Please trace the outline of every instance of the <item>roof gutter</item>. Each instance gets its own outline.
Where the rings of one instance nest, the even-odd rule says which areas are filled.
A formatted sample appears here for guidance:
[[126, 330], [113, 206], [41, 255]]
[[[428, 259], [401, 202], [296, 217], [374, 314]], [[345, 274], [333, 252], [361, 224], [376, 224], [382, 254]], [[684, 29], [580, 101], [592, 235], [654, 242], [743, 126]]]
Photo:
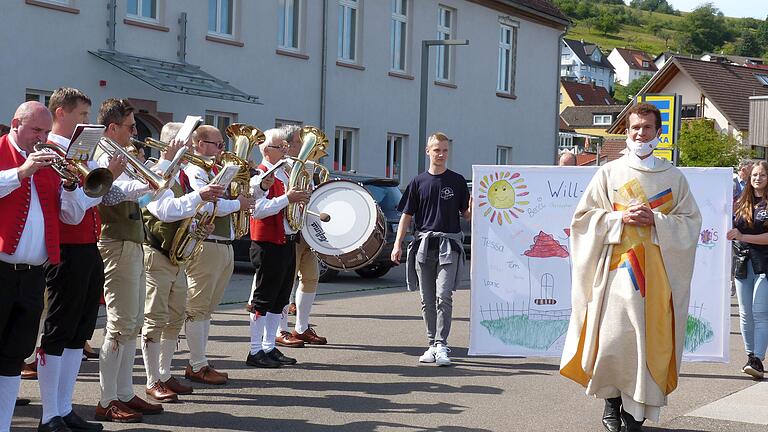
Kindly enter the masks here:
[[521, 2], [513, 0], [496, 0], [503, 3], [526, 12], [526, 13], [537, 16], [543, 19], [551, 21], [563, 25], [565, 28], [566, 33], [567, 29], [572, 23], [570, 19], [565, 19], [554, 16], [541, 11], [530, 7], [521, 3]]

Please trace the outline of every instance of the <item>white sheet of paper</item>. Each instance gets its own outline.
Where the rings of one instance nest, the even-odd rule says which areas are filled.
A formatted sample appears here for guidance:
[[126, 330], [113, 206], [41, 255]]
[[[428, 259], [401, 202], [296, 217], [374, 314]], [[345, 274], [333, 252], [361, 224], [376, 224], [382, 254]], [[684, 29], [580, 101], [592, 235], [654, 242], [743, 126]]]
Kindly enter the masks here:
[[73, 160], [84, 161], [92, 160], [99, 141], [103, 135], [106, 126], [91, 124], [78, 124], [75, 128], [65, 159]]
[[239, 166], [232, 164], [226, 164], [222, 169], [211, 181], [210, 184], [216, 184], [225, 186], [229, 186], [232, 181], [239, 171]]
[[203, 121], [202, 117], [198, 116], [194, 116], [188, 115], [185, 120], [184, 124], [178, 132], [175, 138], [180, 140], [185, 143], [187, 142], [196, 128], [201, 125]]

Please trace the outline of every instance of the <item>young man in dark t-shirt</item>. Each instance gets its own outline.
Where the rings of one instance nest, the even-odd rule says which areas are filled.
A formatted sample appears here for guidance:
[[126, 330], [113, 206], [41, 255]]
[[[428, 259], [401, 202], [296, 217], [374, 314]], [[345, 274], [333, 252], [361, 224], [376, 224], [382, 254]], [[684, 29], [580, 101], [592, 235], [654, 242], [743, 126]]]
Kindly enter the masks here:
[[464, 260], [464, 255], [459, 217], [471, 218], [471, 203], [465, 177], [446, 168], [449, 152], [449, 138], [441, 133], [435, 133], [428, 138], [426, 152], [430, 160], [429, 170], [415, 177], [409, 184], [398, 206], [402, 214], [391, 258], [395, 264], [399, 264], [402, 253], [401, 244], [409, 225], [414, 221], [414, 241], [408, 246], [407, 269], [407, 284], [409, 290], [419, 289], [421, 295], [423, 319], [427, 328], [429, 347], [418, 360], [423, 363], [435, 363], [439, 366], [449, 366], [451, 362], [448, 356], [447, 339], [450, 331], [452, 312], [452, 292], [455, 288]]

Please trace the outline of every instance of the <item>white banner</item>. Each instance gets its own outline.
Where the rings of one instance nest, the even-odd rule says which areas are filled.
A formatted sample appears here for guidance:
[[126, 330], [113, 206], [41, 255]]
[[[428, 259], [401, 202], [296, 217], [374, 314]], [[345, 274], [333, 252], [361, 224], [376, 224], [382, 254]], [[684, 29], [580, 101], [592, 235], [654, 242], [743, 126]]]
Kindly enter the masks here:
[[[576, 205], [598, 167], [473, 166], [473, 199], [470, 338], [469, 355], [544, 356], [556, 357], [561, 355], [571, 310], [571, 261], [569, 249], [570, 222]], [[730, 310], [730, 242], [724, 237], [730, 226], [732, 201], [732, 171], [727, 168], [682, 168], [703, 217], [693, 276], [684, 357], [686, 361], [728, 361], [729, 314]]]

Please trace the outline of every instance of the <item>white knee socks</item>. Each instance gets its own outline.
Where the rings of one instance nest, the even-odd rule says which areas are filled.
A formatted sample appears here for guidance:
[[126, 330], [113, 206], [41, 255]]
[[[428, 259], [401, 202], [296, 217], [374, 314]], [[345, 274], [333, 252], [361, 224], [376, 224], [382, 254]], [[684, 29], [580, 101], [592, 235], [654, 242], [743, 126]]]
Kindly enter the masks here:
[[304, 333], [309, 327], [309, 318], [311, 310], [316, 294], [315, 292], [307, 293], [298, 290], [296, 294], [296, 320], [295, 331], [298, 333]]
[[171, 365], [177, 344], [177, 339], [161, 339], [161, 349], [159, 366], [160, 380], [164, 382], [171, 378]]
[[38, 380], [43, 408], [41, 423], [47, 423], [54, 417], [60, 415], [58, 402], [59, 394], [59, 383], [61, 375], [62, 357], [46, 354], [38, 361]]
[[288, 319], [288, 311], [289, 305], [286, 305], [283, 309], [277, 330], [276, 331], [276, 337], [278, 334], [279, 336], [282, 331], [291, 331], [289, 330]]
[[124, 343], [121, 349], [122, 349], [121, 357], [119, 361], [119, 368], [116, 375], [117, 391], [117, 398], [123, 402], [129, 402], [135, 395], [133, 388], [133, 369], [136, 352], [136, 339], [134, 338]]
[[142, 351], [147, 378], [146, 388], [149, 388], [160, 379], [160, 357], [161, 347], [160, 342], [153, 342], [145, 341], [142, 347]]
[[189, 363], [193, 371], [198, 372], [203, 366], [207, 365], [207, 360], [205, 354], [205, 329], [207, 321], [203, 320], [188, 320], [185, 324], [185, 334], [189, 350]]
[[125, 347], [110, 338], [105, 338], [99, 353], [99, 375], [101, 391], [101, 396], [100, 405], [104, 408], [112, 401], [117, 399], [117, 380], [122, 354]]
[[265, 326], [267, 319], [265, 316], [259, 316], [252, 313], [249, 314], [250, 338], [250, 354], [254, 355], [262, 349], [262, 345], [263, 335], [265, 330]]
[[264, 352], [267, 353], [273, 349], [274, 349], [275, 345], [276, 332], [280, 322], [282, 314], [276, 314], [268, 312], [266, 315], [266, 324], [261, 347]]
[[59, 384], [58, 409], [59, 415], [65, 416], [72, 412], [72, 399], [75, 385], [82, 361], [83, 348], [77, 349], [64, 349], [62, 356], [61, 370]]
[[0, 431], [9, 431], [16, 400], [19, 391], [21, 379], [19, 374], [16, 376], [0, 376]]

